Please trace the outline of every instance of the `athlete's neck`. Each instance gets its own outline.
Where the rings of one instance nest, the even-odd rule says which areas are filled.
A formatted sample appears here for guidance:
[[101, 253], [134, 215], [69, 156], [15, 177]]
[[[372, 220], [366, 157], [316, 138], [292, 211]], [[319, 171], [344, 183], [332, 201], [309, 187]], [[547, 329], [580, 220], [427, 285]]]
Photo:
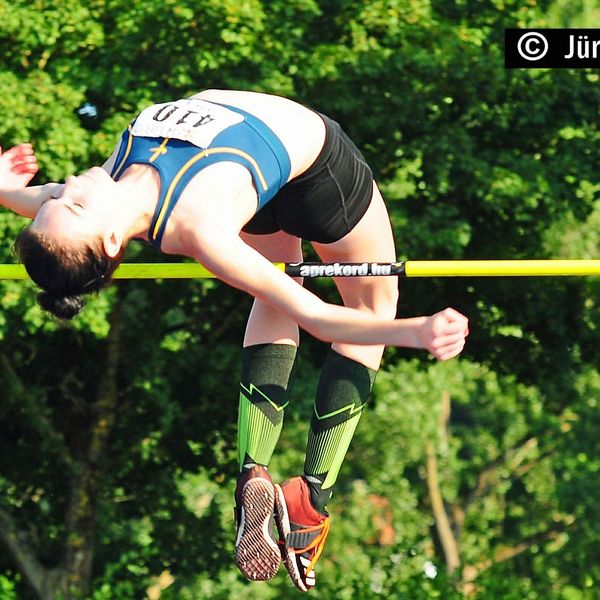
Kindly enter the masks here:
[[147, 239], [147, 233], [157, 204], [160, 188], [160, 182], [157, 171], [153, 168], [146, 165], [133, 164], [127, 169], [116, 183], [119, 197], [119, 219], [123, 230], [123, 234], [126, 239], [137, 238]]

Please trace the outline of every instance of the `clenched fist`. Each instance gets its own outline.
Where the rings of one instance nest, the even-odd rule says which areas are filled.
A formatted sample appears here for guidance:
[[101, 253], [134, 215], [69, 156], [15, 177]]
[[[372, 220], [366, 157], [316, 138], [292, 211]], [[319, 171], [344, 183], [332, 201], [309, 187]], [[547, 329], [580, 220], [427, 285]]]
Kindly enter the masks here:
[[427, 350], [437, 359], [443, 361], [450, 359], [460, 354], [465, 344], [465, 339], [469, 332], [467, 317], [452, 308], [446, 308], [446, 309], [426, 318], [420, 327], [419, 332], [420, 343], [421, 347]]

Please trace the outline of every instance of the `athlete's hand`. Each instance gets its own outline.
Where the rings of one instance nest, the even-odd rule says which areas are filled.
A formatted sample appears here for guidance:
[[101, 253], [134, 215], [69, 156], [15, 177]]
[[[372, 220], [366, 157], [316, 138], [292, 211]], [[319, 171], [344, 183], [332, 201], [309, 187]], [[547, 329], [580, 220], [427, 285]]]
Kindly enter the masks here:
[[31, 145], [27, 143], [15, 146], [4, 152], [0, 149], [0, 188], [8, 190], [19, 189], [26, 187], [38, 170], [36, 159]]
[[419, 329], [419, 336], [421, 347], [427, 350], [436, 358], [441, 361], [448, 360], [460, 354], [465, 344], [465, 339], [469, 332], [468, 327], [468, 318], [452, 308], [446, 308], [444, 310], [426, 318]]

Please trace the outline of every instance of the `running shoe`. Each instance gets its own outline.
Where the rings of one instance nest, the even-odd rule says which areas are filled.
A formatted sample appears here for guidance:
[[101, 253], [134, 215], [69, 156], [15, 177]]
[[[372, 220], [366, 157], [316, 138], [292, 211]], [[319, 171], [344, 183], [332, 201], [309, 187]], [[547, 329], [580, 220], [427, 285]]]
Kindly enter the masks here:
[[318, 511], [312, 505], [309, 487], [304, 478], [296, 477], [285, 482], [280, 486], [275, 484], [275, 515], [280, 536], [280, 544], [283, 561], [293, 583], [300, 591], [307, 592], [316, 585], [315, 566], [323, 550], [330, 527], [330, 520], [329, 516]]
[[274, 533], [274, 513], [275, 491], [270, 475], [265, 467], [258, 465], [241, 474], [238, 479], [235, 495], [237, 532], [235, 557], [237, 566], [246, 578], [255, 581], [262, 581], [270, 579], [276, 575], [281, 561], [281, 555], [277, 539]]

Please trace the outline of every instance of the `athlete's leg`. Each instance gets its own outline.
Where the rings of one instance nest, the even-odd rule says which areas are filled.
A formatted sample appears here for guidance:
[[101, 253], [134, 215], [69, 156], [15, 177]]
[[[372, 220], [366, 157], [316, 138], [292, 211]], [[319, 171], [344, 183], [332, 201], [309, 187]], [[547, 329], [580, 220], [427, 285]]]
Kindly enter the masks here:
[[[372, 201], [366, 213], [354, 229], [340, 240], [330, 244], [312, 244], [323, 262], [396, 262], [396, 251], [388, 213], [378, 187], [374, 184]], [[383, 317], [393, 319], [397, 313], [398, 293], [398, 277], [372, 276], [370, 277], [346, 277], [334, 278], [345, 305], [376, 314]], [[377, 370], [384, 350], [384, 346], [362, 346], [347, 344], [333, 344], [332, 348], [342, 355], [352, 359], [372, 369]]]
[[[279, 437], [283, 422], [283, 411], [287, 403], [287, 394], [299, 339], [298, 326], [294, 321], [273, 307], [255, 298], [251, 311], [246, 330], [242, 355], [242, 367], [238, 424], [238, 442], [240, 471], [250, 468], [255, 464], [268, 465]], [[267, 235], [242, 234], [243, 240], [271, 261], [292, 262], [302, 261], [301, 240], [282, 232]]]
[[[296, 477], [275, 487], [276, 517], [283, 540], [281, 547], [283, 560], [293, 582], [301, 591], [307, 591], [316, 584], [315, 565], [323, 549], [330, 524], [325, 507], [370, 391], [383, 353], [383, 346], [357, 346], [346, 344], [334, 344], [323, 366], [318, 386], [314, 412], [310, 427], [303, 477]], [[378, 189], [374, 187], [372, 201], [366, 213], [356, 227], [340, 241], [329, 244], [312, 244], [324, 262], [391, 262], [396, 260], [392, 233], [387, 212]], [[353, 278], [338, 278], [336, 282], [345, 305], [393, 319], [396, 313], [398, 294], [397, 278], [393, 277], [357, 277]]]
[[[262, 343], [288, 344], [298, 345], [299, 341], [298, 326], [294, 321], [273, 307], [255, 298], [247, 325], [244, 341], [244, 347]], [[254, 235], [243, 233], [241, 235], [242, 239], [272, 262], [302, 262], [302, 255], [301, 240], [281, 231], [267, 235]]]
[[[275, 490], [267, 468], [280, 434], [283, 423], [283, 411], [287, 403], [287, 395], [298, 344], [298, 326], [283, 314], [255, 298], [248, 323], [242, 353], [238, 424], [238, 441], [240, 472], [235, 492], [237, 525], [236, 546], [236, 564], [248, 579], [259, 580], [271, 579], [278, 570], [281, 558], [280, 551], [273, 534], [273, 515], [275, 500]], [[301, 241], [284, 233], [261, 235], [243, 234], [243, 239], [271, 261], [293, 262], [301, 260]]]
[[[310, 485], [313, 502], [318, 509], [323, 510], [328, 499], [371, 389], [384, 350], [383, 346], [360, 346], [348, 344], [333, 344], [322, 370], [315, 402], [315, 409], [310, 428], [304, 469], [306, 478]], [[366, 213], [356, 227], [339, 241], [329, 244], [312, 244], [324, 262], [392, 262], [396, 260], [394, 241], [388, 214], [378, 187], [374, 185], [372, 201]], [[398, 282], [397, 277], [360, 277], [336, 278], [336, 283], [345, 305], [392, 319], [396, 316], [398, 297]]]

